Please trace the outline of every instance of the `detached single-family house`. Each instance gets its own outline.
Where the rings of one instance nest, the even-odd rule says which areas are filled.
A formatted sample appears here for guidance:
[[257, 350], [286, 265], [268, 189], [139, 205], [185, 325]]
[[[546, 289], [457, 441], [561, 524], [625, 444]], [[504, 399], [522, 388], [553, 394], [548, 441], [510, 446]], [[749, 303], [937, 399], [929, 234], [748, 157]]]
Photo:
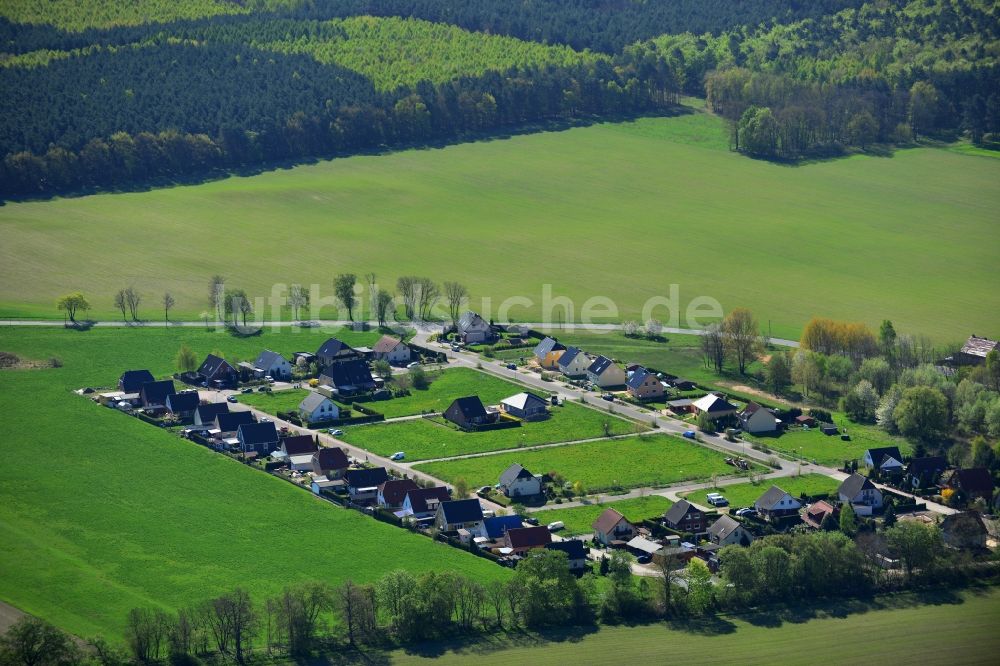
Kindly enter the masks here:
[[443, 414], [445, 419], [464, 429], [471, 430], [486, 424], [493, 423], [496, 419], [496, 414], [487, 412], [478, 396], [467, 396], [455, 399]]
[[167, 397], [176, 393], [176, 389], [172, 380], [163, 380], [144, 383], [140, 388], [139, 393], [141, 406], [147, 409], [165, 409], [167, 405]]
[[461, 340], [467, 344], [485, 343], [494, 339], [495, 335], [493, 330], [489, 323], [484, 320], [480, 315], [471, 311], [469, 311], [461, 315], [457, 323], [457, 332]]
[[824, 520], [830, 515], [836, 518], [838, 513], [836, 507], [824, 500], [820, 500], [810, 505], [803, 514], [802, 519], [808, 525], [816, 529], [820, 529]]
[[296, 435], [282, 438], [278, 449], [284, 457], [290, 458], [296, 456], [307, 456], [309, 463], [303, 469], [311, 469], [311, 457], [317, 452], [319, 448], [312, 435]]
[[388, 475], [385, 467], [375, 467], [377, 468], [350, 469], [345, 472], [344, 476], [351, 501], [358, 503], [372, 502], [376, 500], [379, 486], [388, 480]]
[[547, 543], [544, 547], [549, 550], [554, 550], [566, 553], [570, 571], [578, 572], [586, 569], [586, 561], [587, 551], [583, 542], [575, 539], [568, 539], [560, 541]]
[[946, 459], [941, 456], [928, 456], [917, 458], [912, 458], [906, 466], [904, 476], [904, 484], [913, 490], [920, 490], [933, 487], [937, 485], [948, 466]]
[[472, 533], [481, 534], [482, 530], [484, 517], [479, 500], [474, 498], [460, 500], [442, 501], [438, 506], [435, 516], [435, 526], [438, 530], [447, 532], [465, 529]]
[[588, 367], [586, 372], [588, 380], [598, 387], [602, 388], [615, 387], [624, 385], [627, 380], [627, 376], [624, 370], [609, 358], [602, 355], [597, 357]]
[[505, 546], [511, 549], [512, 554], [519, 555], [536, 548], [543, 548], [548, 544], [552, 542], [552, 533], [544, 526], [527, 527], [515, 528], [507, 530], [504, 539]]
[[251, 424], [255, 422], [253, 414], [249, 411], [241, 411], [237, 412], [221, 412], [216, 415], [215, 424], [215, 429], [222, 433], [235, 433], [241, 425]]
[[239, 443], [239, 447], [242, 452], [247, 453], [254, 451], [260, 456], [268, 455], [278, 447], [279, 437], [273, 422], [240, 424], [236, 431], [236, 437]]
[[591, 359], [581, 350], [575, 347], [570, 346], [561, 354], [557, 362], [558, 370], [567, 377], [574, 378], [586, 376], [587, 370], [592, 363]]
[[383, 360], [388, 362], [393, 365], [404, 365], [410, 362], [411, 356], [411, 352], [410, 347], [401, 340], [387, 335], [380, 338], [373, 348], [372, 355], [373, 360]]
[[508, 530], [520, 528], [524, 526], [520, 517], [516, 515], [506, 515], [504, 516], [496, 516], [484, 518], [483, 525], [484, 536], [488, 539], [494, 541], [502, 539]]
[[664, 520], [668, 527], [681, 532], [688, 532], [696, 534], [703, 532], [705, 528], [705, 515], [703, 511], [686, 500], [680, 500], [672, 505], [664, 514]]
[[276, 380], [286, 380], [291, 378], [291, 373], [292, 367], [290, 362], [281, 355], [276, 352], [269, 350], [264, 350], [259, 355], [253, 364], [260, 377], [269, 376]]
[[311, 392], [298, 404], [298, 413], [303, 422], [311, 424], [324, 422], [334, 420], [339, 418], [340, 412], [339, 406], [334, 403], [328, 398], [317, 392]]
[[209, 354], [196, 372], [197, 375], [202, 382], [210, 386], [224, 387], [233, 386], [237, 384], [239, 376], [237, 369], [224, 359], [213, 354]]
[[155, 379], [149, 370], [142, 369], [140, 370], [130, 370], [123, 373], [120, 377], [118, 383], [118, 390], [127, 394], [139, 393], [144, 384], [154, 382]]
[[319, 379], [319, 384], [330, 387], [332, 392], [339, 396], [349, 397], [376, 390], [376, 383], [372, 376], [367, 363], [360, 359], [354, 359], [340, 360], [328, 366], [323, 370]]
[[968, 501], [978, 498], [982, 498], [988, 503], [992, 500], [994, 491], [994, 483], [988, 468], [968, 468], [966, 469], [957, 469], [953, 472], [944, 485], [953, 491], [963, 493]]
[[313, 454], [311, 460], [312, 472], [317, 475], [326, 477], [331, 480], [343, 478], [344, 472], [350, 467], [350, 462], [345, 452], [340, 447], [331, 447], [327, 448], [321, 448]]
[[417, 519], [429, 518], [436, 515], [439, 505], [450, 500], [450, 494], [447, 488], [443, 486], [428, 488], [423, 488], [409, 491], [404, 499], [402, 506], [402, 513]]
[[737, 545], [748, 546], [753, 540], [753, 535], [745, 529], [741, 523], [728, 515], [723, 515], [714, 522], [708, 529], [709, 541], [722, 547], [732, 545]]
[[214, 427], [216, 418], [220, 414], [224, 414], [229, 413], [229, 405], [226, 401], [217, 403], [203, 404], [197, 407], [193, 415], [193, 421], [194, 425], [209, 427]]
[[185, 419], [192, 418], [200, 402], [198, 391], [183, 391], [185, 392], [171, 394], [167, 396], [166, 405], [167, 410], [175, 417], [179, 419]]
[[694, 401], [692, 404], [693, 409], [696, 414], [706, 414], [709, 418], [713, 420], [734, 415], [737, 411], [737, 407], [718, 395], [709, 393], [704, 396]]
[[956, 365], [976, 365], [983, 364], [990, 351], [1000, 350], [1000, 342], [983, 337], [978, 337], [972, 334], [954, 358]]
[[802, 414], [794, 418], [797, 425], [805, 427], [815, 427], [817, 423], [815, 417], [810, 415]]
[[517, 463], [513, 463], [499, 477], [499, 489], [508, 497], [515, 497], [539, 495], [542, 491], [542, 479], [540, 475], [534, 475], [528, 470]]
[[897, 446], [867, 449], [862, 459], [864, 465], [871, 469], [877, 469], [880, 476], [895, 478], [901, 476], [904, 468], [903, 458]]
[[857, 514], [867, 516], [881, 509], [883, 504], [882, 493], [872, 482], [869, 478], [860, 474], [853, 473], [841, 483], [838, 489], [838, 498], [842, 502], [851, 504]]
[[986, 525], [979, 513], [971, 511], [947, 515], [941, 523], [942, 538], [945, 544], [956, 549], [985, 549], [988, 535], [988, 530]]
[[657, 400], [663, 397], [665, 393], [665, 389], [662, 380], [655, 374], [650, 372], [644, 368], [640, 367], [632, 371], [628, 377], [626, 383], [626, 387], [629, 394], [634, 398], [641, 401], [653, 400]]
[[614, 542], [626, 542], [636, 536], [636, 528], [619, 512], [612, 508], [608, 508], [591, 524], [594, 531], [594, 539], [606, 546], [610, 545]]
[[542, 368], [551, 370], [558, 369], [558, 361], [567, 348], [552, 337], [546, 337], [534, 348], [533, 353], [538, 363]]
[[801, 502], [777, 486], [772, 485], [768, 490], [755, 501], [754, 508], [758, 515], [765, 520], [772, 521], [787, 516], [796, 515], [801, 507]]
[[522, 392], [504, 399], [501, 401], [500, 406], [501, 411], [512, 416], [526, 420], [539, 420], [545, 418], [548, 413], [548, 405], [547, 401], [532, 393]]
[[316, 359], [321, 368], [342, 362], [347, 361], [363, 360], [362, 355], [354, 349], [345, 343], [335, 338], [328, 338], [319, 348], [316, 353]]
[[755, 402], [750, 402], [737, 415], [743, 430], [752, 434], [756, 434], [776, 431], [780, 422], [770, 410]]
[[397, 509], [401, 507], [408, 492], [419, 488], [413, 480], [409, 479], [391, 479], [379, 484], [376, 499], [377, 506], [393, 509]]

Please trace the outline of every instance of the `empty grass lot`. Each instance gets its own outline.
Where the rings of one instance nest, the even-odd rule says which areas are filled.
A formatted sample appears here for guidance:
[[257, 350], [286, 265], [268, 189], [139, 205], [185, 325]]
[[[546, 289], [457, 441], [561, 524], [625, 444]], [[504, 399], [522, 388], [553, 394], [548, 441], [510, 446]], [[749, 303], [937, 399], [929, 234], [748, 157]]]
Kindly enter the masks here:
[[660, 486], [676, 482], [709, 478], [714, 474], [731, 474], [734, 468], [725, 464], [723, 455], [681, 438], [662, 435], [648, 435], [618, 440], [591, 442], [530, 451], [515, 452], [417, 465], [417, 469], [448, 481], [463, 478], [473, 487], [496, 484], [501, 472], [512, 463], [519, 463], [538, 475], [556, 471], [570, 482], [581, 481], [589, 492], [649, 486]]
[[282, 412], [297, 411], [299, 404], [311, 392], [305, 389], [291, 389], [267, 393], [239, 394], [238, 398], [239, 402], [273, 415]]
[[567, 536], [591, 533], [594, 520], [609, 507], [620, 511], [630, 522], [637, 523], [644, 519], [662, 515], [673, 504], [669, 499], [656, 495], [642, 497], [562, 509], [556, 508], [537, 512], [533, 514], [543, 524], [559, 521], [565, 522], [565, 530], [560, 531], [560, 535]]
[[427, 389], [410, 389], [410, 395], [389, 400], [368, 403], [371, 408], [384, 414], [388, 418], [418, 414], [425, 412], [441, 412], [449, 406], [455, 398], [477, 394], [485, 405], [497, 404], [505, 398], [525, 390], [520, 386], [496, 377], [468, 368], [452, 368], [436, 373], [427, 373], [431, 383]]
[[604, 437], [606, 423], [611, 434], [619, 435], [633, 433], [644, 426], [573, 403], [566, 403], [560, 406], [550, 408], [550, 417], [544, 421], [525, 422], [521, 427], [473, 432], [464, 432], [445, 425], [424, 419], [392, 423], [348, 427], [341, 438], [351, 444], [383, 456], [405, 450], [407, 460], [426, 460], [529, 446]]
[[827, 493], [835, 493], [840, 483], [834, 479], [820, 474], [805, 474], [800, 476], [781, 478], [771, 481], [766, 479], [757, 485], [749, 483], [725, 486], [718, 489], [708, 489], [698, 490], [687, 494], [686, 498], [704, 507], [710, 507], [705, 496], [711, 492], [718, 492], [722, 494], [729, 500], [731, 508], [738, 508], [750, 506], [765, 492], [774, 484], [798, 499], [801, 494], [812, 495]]
[[795, 457], [802, 457], [819, 463], [836, 467], [842, 466], [845, 460], [861, 459], [867, 449], [889, 446], [898, 446], [902, 454], [907, 455], [912, 452], [912, 445], [903, 438], [890, 435], [877, 426], [853, 423], [843, 414], [833, 413], [834, 423], [851, 437], [850, 441], [843, 441], [839, 435], [826, 436], [817, 428], [806, 431], [799, 428], [792, 428], [775, 437], [765, 436], [744, 435], [748, 442], [756, 442], [773, 450]]

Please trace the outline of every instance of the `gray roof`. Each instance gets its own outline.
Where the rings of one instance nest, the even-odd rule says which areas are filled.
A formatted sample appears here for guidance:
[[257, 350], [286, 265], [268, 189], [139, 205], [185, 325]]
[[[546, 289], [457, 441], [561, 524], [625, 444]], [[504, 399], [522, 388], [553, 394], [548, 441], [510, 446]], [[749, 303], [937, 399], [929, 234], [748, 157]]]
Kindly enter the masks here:
[[697, 512], [701, 511], [686, 500], [680, 500], [672, 505], [669, 510], [665, 513], [664, 517], [670, 524], [678, 524], [684, 517], [688, 513], [693, 510]]
[[853, 473], [841, 483], [838, 489], [838, 494], [843, 498], [850, 500], [857, 496], [862, 490], [875, 488], [874, 484], [866, 477], [860, 474]]
[[570, 365], [577, 356], [582, 353], [581, 349], [571, 346], [566, 349], [557, 362], [559, 366], [564, 367]]
[[501, 401], [502, 404], [522, 410], [526, 409], [531, 402], [537, 403], [544, 407], [548, 404], [544, 399], [534, 394], [523, 392], [506, 398]]
[[995, 341], [984, 337], [979, 337], [972, 335], [963, 346], [961, 350], [962, 353], [985, 358], [990, 351], [1000, 348], [1000, 342]]
[[316, 353], [317, 356], [326, 356], [333, 357], [344, 352], [349, 352], [354, 351], [350, 346], [336, 338], [329, 338], [319, 348]]
[[199, 396], [197, 391], [187, 391], [180, 393], [176, 393], [168, 395], [166, 400], [166, 404], [169, 410], [173, 412], [178, 412], [193, 411], [199, 406]]
[[507, 468], [500, 476], [499, 481], [500, 485], [507, 486], [519, 478], [533, 478], [531, 472], [519, 464], [518, 463], [514, 463]]
[[457, 323], [457, 326], [460, 331], [465, 331], [471, 328], [489, 327], [488, 323], [478, 314], [469, 310], [467, 313], [462, 314]]
[[258, 423], [244, 423], [239, 425], [237, 432], [237, 436], [242, 444], [246, 446], [264, 444], [277, 443], [279, 438], [273, 422], [260, 422]]
[[220, 402], [203, 405], [199, 405], [196, 410], [200, 420], [204, 423], [213, 422], [218, 414], [229, 412], [229, 403], [225, 402]]
[[206, 377], [214, 377], [219, 371], [228, 366], [231, 372], [235, 373], [235, 368], [224, 359], [213, 354], [209, 354], [196, 373]]
[[328, 400], [326, 397], [316, 392], [310, 392], [310, 394], [303, 399], [298, 406], [298, 409], [311, 413], [317, 409], [324, 402]]
[[733, 532], [741, 526], [739, 522], [727, 515], [723, 515], [713, 523], [713, 524], [708, 530], [709, 535], [723, 541]]
[[457, 523], [464, 523], [482, 521], [484, 517], [481, 506], [478, 499], [473, 498], [461, 500], [442, 501], [439, 508], [443, 513], [446, 523], [450, 524]]
[[536, 357], [543, 360], [550, 352], [566, 348], [554, 338], [546, 337], [534, 348], [533, 352]]
[[254, 363], [254, 366], [261, 369], [265, 369], [282, 362], [286, 361], [283, 356], [273, 351], [265, 349], [259, 355]]
[[637, 389], [641, 387], [648, 377], [656, 377], [654, 375], [644, 368], [640, 367], [633, 371], [626, 381], [626, 385], [630, 388]]
[[592, 373], [596, 375], [600, 375], [613, 365], [613, 361], [609, 358], [602, 355], [596, 358], [587, 369], [588, 373]]
[[782, 499], [787, 493], [776, 485], [772, 485], [767, 491], [756, 500], [754, 504], [755, 508], [769, 510]]
[[[467, 419], [486, 418], [486, 411], [479, 397], [477, 396], [466, 396], [453, 400], [452, 407], [457, 405], [458, 411]], [[450, 410], [451, 406], [446, 410]]]
[[885, 457], [888, 456], [901, 463], [903, 462], [903, 458], [897, 446], [888, 447], [872, 448], [866, 450], [870, 457], [874, 466], [879, 467], [885, 461]]

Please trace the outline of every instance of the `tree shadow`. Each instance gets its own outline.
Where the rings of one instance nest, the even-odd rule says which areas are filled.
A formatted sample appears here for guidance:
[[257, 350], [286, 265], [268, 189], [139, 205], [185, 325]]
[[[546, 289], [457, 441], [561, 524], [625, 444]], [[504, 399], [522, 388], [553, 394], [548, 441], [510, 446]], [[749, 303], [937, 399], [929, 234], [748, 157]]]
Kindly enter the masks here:
[[96, 324], [96, 320], [79, 320], [65, 323], [65, 328], [70, 330], [85, 331], [91, 330]]
[[584, 625], [544, 630], [536, 632], [524, 630], [511, 630], [503, 633], [483, 635], [475, 639], [451, 639], [407, 646], [403, 648], [405, 654], [427, 658], [436, 658], [448, 653], [481, 657], [498, 651], [515, 647], [535, 647], [553, 643], [575, 643], [600, 630], [598, 625]]

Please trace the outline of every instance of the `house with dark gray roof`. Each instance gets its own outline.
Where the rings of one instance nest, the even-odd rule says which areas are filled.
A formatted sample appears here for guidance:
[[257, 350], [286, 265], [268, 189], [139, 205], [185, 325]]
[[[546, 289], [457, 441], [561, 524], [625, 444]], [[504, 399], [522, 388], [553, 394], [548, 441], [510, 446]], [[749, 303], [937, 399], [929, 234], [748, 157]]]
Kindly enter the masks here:
[[965, 469], [957, 469], [953, 472], [944, 485], [947, 488], [964, 494], [967, 500], [971, 501], [977, 498], [983, 498], [987, 503], [991, 501], [995, 487], [992, 476], [987, 468], [967, 468]]
[[632, 370], [627, 379], [626, 386], [628, 393], [634, 398], [641, 401], [661, 399], [665, 393], [665, 388], [660, 378], [655, 374], [642, 367], [639, 367]]
[[147, 409], [153, 410], [158, 409], [165, 409], [168, 396], [176, 393], [176, 389], [172, 380], [162, 380], [160, 381], [146, 382], [140, 387], [139, 394], [141, 406]]
[[841, 502], [851, 504], [858, 515], [869, 515], [881, 509], [883, 504], [882, 493], [869, 478], [857, 473], [853, 473], [841, 483], [838, 489], [838, 496]]
[[515, 497], [539, 495], [542, 491], [542, 479], [540, 475], [535, 475], [518, 463], [513, 463], [499, 477], [499, 489], [508, 497]]
[[350, 465], [350, 462], [344, 450], [338, 447], [330, 447], [326, 448], [321, 448], [313, 454], [311, 462], [313, 474], [324, 476], [331, 480], [341, 478]]
[[200, 402], [198, 391], [186, 391], [168, 395], [166, 401], [166, 409], [175, 417], [181, 419], [186, 419], [192, 417]]
[[340, 415], [340, 408], [333, 401], [319, 393], [315, 392], [311, 392], [298, 404], [298, 412], [302, 420], [307, 423], [319, 423], [338, 419]]
[[278, 434], [273, 422], [261, 422], [259, 423], [245, 423], [238, 426], [236, 433], [236, 437], [239, 443], [239, 449], [245, 453], [253, 451], [262, 456], [268, 455], [278, 447], [279, 439]]
[[495, 339], [495, 333], [491, 325], [487, 322], [478, 314], [471, 311], [469, 311], [461, 315], [457, 323], [457, 332], [462, 341], [467, 344], [485, 343]]
[[602, 355], [593, 360], [588, 367], [586, 372], [588, 380], [597, 386], [603, 388], [616, 387], [624, 385], [627, 380], [627, 376], [624, 370], [611, 359]]
[[672, 505], [664, 514], [664, 521], [668, 527], [678, 531], [698, 534], [704, 531], [706, 526], [705, 513], [700, 509], [686, 500], [680, 500]]
[[322, 367], [346, 361], [350, 361], [363, 360], [363, 356], [359, 352], [337, 338], [329, 338], [320, 346], [315, 355], [318, 363]]
[[758, 515], [765, 520], [772, 521], [788, 516], [796, 515], [801, 507], [801, 502], [777, 486], [773, 485], [755, 501], [754, 508]]
[[215, 427], [215, 420], [218, 415], [229, 413], [229, 404], [226, 402], [219, 402], [199, 405], [196, 409], [193, 415], [193, 421], [194, 425], [209, 427]]
[[705, 414], [713, 420], [736, 414], [738, 408], [721, 397], [713, 393], [709, 393], [704, 396], [696, 400], [691, 404], [696, 414]]
[[236, 386], [240, 373], [226, 360], [213, 354], [209, 354], [196, 372], [197, 375], [202, 382], [208, 385], [222, 387]]
[[542, 398], [532, 393], [526, 392], [522, 392], [506, 398], [501, 401], [500, 408], [503, 412], [515, 417], [526, 420], [537, 420], [545, 418], [548, 414], [548, 402]]
[[904, 483], [915, 491], [936, 486], [939, 482], [948, 465], [946, 458], [939, 456], [926, 456], [911, 459], [906, 467], [904, 475]]
[[474, 498], [449, 501], [443, 501], [439, 504], [435, 518], [435, 526], [441, 531], [455, 531], [459, 529], [465, 529], [472, 533], [482, 534], [482, 525], [484, 518], [479, 500]]
[[450, 500], [450, 493], [447, 487], [440, 486], [431, 488], [422, 488], [409, 491], [402, 505], [401, 514], [417, 519], [423, 519], [436, 515], [439, 505]]
[[573, 378], [586, 376], [587, 370], [592, 363], [591, 359], [581, 350], [570, 345], [562, 354], [557, 361], [557, 365], [560, 372], [566, 376]]
[[546, 369], [558, 369], [558, 360], [567, 348], [552, 337], [546, 337], [534, 347], [533, 354], [540, 366]]
[[337, 396], [350, 397], [375, 390], [376, 385], [367, 363], [359, 359], [348, 359], [335, 362], [325, 368], [319, 379], [320, 385], [328, 386]]
[[885, 447], [867, 449], [862, 459], [865, 466], [872, 469], [877, 469], [879, 474], [894, 477], [901, 475], [904, 469], [903, 462], [903, 458], [897, 446]]
[[472, 430], [480, 426], [495, 422], [496, 414], [487, 412], [478, 396], [467, 396], [455, 399], [443, 414], [444, 418], [464, 429]]
[[241, 425], [250, 424], [255, 422], [253, 414], [249, 411], [241, 411], [237, 412], [224, 412], [216, 414], [215, 427], [221, 433], [235, 433]]
[[149, 370], [142, 369], [140, 370], [130, 370], [123, 373], [120, 377], [118, 383], [118, 389], [123, 392], [128, 394], [139, 393], [143, 384], [154, 382], [155, 379]]
[[722, 547], [732, 545], [738, 545], [747, 546], [752, 542], [754, 537], [749, 531], [745, 529], [741, 523], [728, 515], [723, 515], [716, 520], [708, 529], [709, 541]]
[[410, 362], [411, 356], [411, 351], [409, 346], [400, 339], [387, 335], [383, 335], [375, 345], [372, 350], [372, 356], [373, 360], [383, 360], [393, 365], [404, 365]]
[[354, 503], [374, 502], [377, 497], [378, 487], [389, 479], [386, 469], [381, 467], [374, 468], [352, 469], [347, 470], [344, 475], [350, 498]]
[[585, 569], [587, 562], [586, 560], [587, 550], [583, 542], [575, 539], [567, 539], [560, 541], [552, 542], [545, 545], [545, 549], [558, 551], [566, 553], [567, 558], [570, 571], [581, 571]]
[[291, 378], [291, 373], [292, 367], [290, 362], [279, 353], [265, 349], [258, 356], [253, 364], [256, 371], [261, 376], [269, 376], [277, 380], [286, 380]]

